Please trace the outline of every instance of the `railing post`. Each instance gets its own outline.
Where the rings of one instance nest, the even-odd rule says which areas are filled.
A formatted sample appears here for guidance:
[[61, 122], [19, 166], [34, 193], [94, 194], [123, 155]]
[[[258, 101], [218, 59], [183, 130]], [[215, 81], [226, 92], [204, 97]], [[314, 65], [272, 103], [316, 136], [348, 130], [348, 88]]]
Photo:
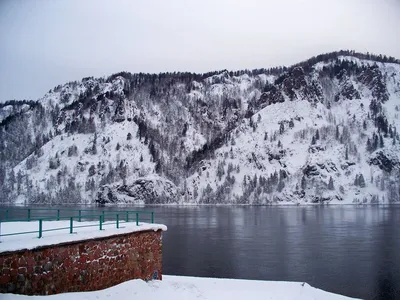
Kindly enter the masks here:
[[81, 222], [81, 210], [78, 211], [79, 217], [78, 221]]
[[100, 215], [99, 220], [99, 230], [102, 230], [102, 215]]
[[119, 214], [117, 214], [116, 217], [116, 227], [118, 230], [119, 226]]
[[60, 218], [60, 209], [58, 209], [57, 212], [57, 219], [59, 222]]
[[39, 237], [37, 238], [42, 238], [42, 219], [39, 219]]
[[130, 212], [126, 211], [126, 222], [129, 222], [129, 213]]
[[70, 217], [70, 234], [74, 233], [73, 232], [73, 217]]
[[140, 213], [136, 212], [136, 226], [140, 225], [139, 224], [139, 214]]
[[151, 212], [151, 223], [154, 223], [154, 212]]
[[28, 209], [28, 221], [30, 221], [31, 217], [31, 209]]

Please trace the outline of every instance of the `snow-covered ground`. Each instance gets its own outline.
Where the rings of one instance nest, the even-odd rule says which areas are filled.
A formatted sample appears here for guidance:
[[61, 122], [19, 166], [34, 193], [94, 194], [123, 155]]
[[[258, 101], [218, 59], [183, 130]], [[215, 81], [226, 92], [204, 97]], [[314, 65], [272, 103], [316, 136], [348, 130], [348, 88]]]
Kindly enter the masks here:
[[[42, 238], [38, 239], [39, 221], [23, 222], [8, 222], [0, 223], [0, 230], [1, 234], [8, 234], [22, 232], [33, 232], [28, 234], [13, 235], [0, 237], [0, 252], [11, 251], [23, 249], [32, 249], [37, 247], [88, 239], [104, 237], [120, 234], [133, 232], [153, 230], [155, 231], [160, 230], [167, 231], [167, 226], [159, 224], [141, 223], [137, 227], [136, 222], [130, 222], [126, 223], [122, 221], [117, 229], [115, 221], [103, 223], [101, 232], [99, 229], [99, 222], [80, 222], [74, 221], [73, 225], [74, 227], [72, 235], [69, 232], [70, 220], [67, 221], [43, 221], [43, 234]], [[49, 231], [44, 231], [58, 228], [64, 228], [63, 230]], [[77, 226], [87, 226], [94, 225], [90, 227], [77, 228]]]
[[79, 300], [88, 300], [117, 299], [121, 300], [142, 299], [182, 300], [201, 299], [205, 300], [218, 299], [228, 299], [232, 300], [239, 299], [297, 300], [324, 300], [355, 299], [331, 293], [312, 287], [306, 283], [292, 282], [257, 281], [249, 280], [227, 279], [202, 278], [177, 276], [168, 276], [164, 275], [162, 281], [153, 281], [147, 282], [140, 280], [131, 280], [110, 288], [98, 291], [91, 292], [71, 293], [60, 294], [48, 296], [27, 296], [8, 294], [1, 294], [1, 300], [29, 300], [27, 299], [66, 300], [72, 299]]

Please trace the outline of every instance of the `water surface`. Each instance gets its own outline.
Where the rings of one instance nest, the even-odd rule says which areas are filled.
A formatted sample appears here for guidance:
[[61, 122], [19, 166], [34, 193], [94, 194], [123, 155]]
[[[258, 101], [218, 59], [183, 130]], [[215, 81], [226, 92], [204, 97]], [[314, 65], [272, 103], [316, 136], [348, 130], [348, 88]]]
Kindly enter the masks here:
[[168, 225], [168, 231], [164, 235], [164, 273], [168, 274], [286, 281], [304, 281], [316, 287], [329, 291], [349, 296], [367, 299], [400, 299], [400, 207], [360, 206], [337, 206], [331, 207], [311, 206], [306, 207], [189, 207], [185, 208], [167, 207], [155, 207], [157, 220]]

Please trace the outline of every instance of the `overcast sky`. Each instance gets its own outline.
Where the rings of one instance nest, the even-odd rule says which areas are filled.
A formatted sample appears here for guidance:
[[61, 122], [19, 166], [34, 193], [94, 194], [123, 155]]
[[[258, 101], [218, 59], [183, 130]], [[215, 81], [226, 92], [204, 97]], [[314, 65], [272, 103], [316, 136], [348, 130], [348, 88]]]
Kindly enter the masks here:
[[56, 85], [90, 76], [100, 77], [121, 71], [140, 72], [185, 71], [204, 72], [223, 69], [234, 70], [289, 65], [318, 54], [343, 49], [350, 49], [362, 52], [380, 53], [400, 58], [400, 0], [223, 0], [128, 0], [124, 1], [78, 0], [0, 0], [0, 101], [12, 99], [37, 99]]

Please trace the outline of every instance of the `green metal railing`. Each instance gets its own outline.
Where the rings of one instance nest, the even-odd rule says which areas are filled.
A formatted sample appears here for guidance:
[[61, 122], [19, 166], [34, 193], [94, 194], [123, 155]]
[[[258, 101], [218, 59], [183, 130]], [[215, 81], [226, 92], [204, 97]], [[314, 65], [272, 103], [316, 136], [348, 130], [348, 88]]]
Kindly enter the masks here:
[[[142, 220], [143, 221], [154, 223], [154, 212], [150, 211], [103, 211], [84, 209], [37, 209], [31, 208], [27, 209], [15, 208], [0, 208], [0, 237], [14, 235], [38, 233], [38, 238], [43, 238], [43, 232], [62, 230], [66, 230], [69, 229], [70, 234], [74, 233], [74, 229], [78, 228], [98, 226], [99, 230], [103, 230], [103, 226], [108, 225], [114, 225], [119, 229], [121, 223], [135, 222], [137, 227]], [[33, 231], [17, 232], [1, 234], [1, 223], [22, 222], [32, 222], [34, 221], [38, 221], [38, 230]], [[47, 229], [43, 229], [43, 223], [49, 221], [59, 221], [61, 220], [69, 220], [69, 226]], [[98, 220], [98, 223], [86, 225], [74, 225], [74, 221], [79, 223], [84, 220]], [[47, 215], [50, 214], [55, 214], [50, 216], [44, 216], [43, 213]], [[68, 216], [62, 216], [67, 212]], [[21, 214], [23, 218], [18, 218]]]
[[[44, 212], [47, 216], [49, 213], [53, 213], [55, 219], [60, 220], [62, 216], [60, 215], [64, 212], [67, 212], [69, 216], [73, 212], [78, 214], [77, 218], [79, 222], [85, 217], [86, 217], [85, 213], [89, 212], [93, 213], [94, 212], [99, 212], [99, 210], [87, 209], [62, 209], [44, 208], [46, 209], [40, 208], [27, 208], [29, 209], [21, 208], [0, 208], [0, 222], [6, 220], [14, 219], [16, 216], [22, 218], [26, 217], [28, 221], [42, 217], [46, 217], [42, 215], [41, 216], [40, 212]], [[104, 215], [107, 213], [113, 213], [115, 216], [115, 213], [126, 213], [128, 216], [128, 213], [138, 213], [144, 215], [149, 215], [151, 223], [154, 223], [154, 212], [148, 211], [120, 211], [102, 210], [100, 214]], [[37, 217], [37, 213], [35, 218], [35, 212], [38, 212], [40, 214]]]

